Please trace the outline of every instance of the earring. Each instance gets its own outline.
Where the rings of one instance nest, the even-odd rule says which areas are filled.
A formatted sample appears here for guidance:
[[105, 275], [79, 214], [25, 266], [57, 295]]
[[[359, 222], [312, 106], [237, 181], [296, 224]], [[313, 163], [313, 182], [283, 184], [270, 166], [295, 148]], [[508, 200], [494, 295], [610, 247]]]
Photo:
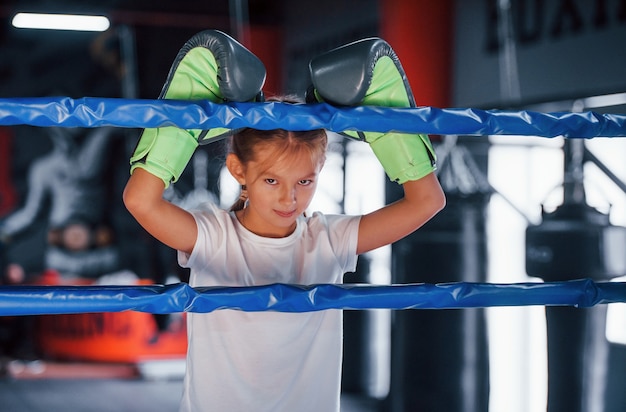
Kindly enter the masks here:
[[241, 187], [241, 191], [239, 197], [240, 200], [244, 202], [246, 202], [248, 199], [248, 194], [246, 185], [242, 185]]

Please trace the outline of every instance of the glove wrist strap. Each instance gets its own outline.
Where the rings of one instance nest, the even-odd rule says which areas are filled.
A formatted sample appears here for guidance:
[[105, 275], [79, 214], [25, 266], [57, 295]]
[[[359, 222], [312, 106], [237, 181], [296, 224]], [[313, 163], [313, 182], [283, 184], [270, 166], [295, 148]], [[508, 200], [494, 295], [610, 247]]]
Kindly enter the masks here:
[[417, 180], [436, 170], [434, 154], [429, 149], [429, 140], [427, 145], [428, 136], [424, 135], [414, 135], [394, 133], [388, 133], [369, 144], [391, 181], [401, 184], [411, 180]]

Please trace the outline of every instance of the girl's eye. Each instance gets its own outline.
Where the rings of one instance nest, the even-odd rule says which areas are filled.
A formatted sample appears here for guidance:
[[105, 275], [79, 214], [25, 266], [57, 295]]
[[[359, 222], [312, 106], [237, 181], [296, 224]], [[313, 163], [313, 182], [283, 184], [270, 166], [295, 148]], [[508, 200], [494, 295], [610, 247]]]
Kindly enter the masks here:
[[271, 185], [275, 185], [277, 183], [275, 179], [270, 178], [266, 178], [265, 181], [267, 183]]
[[307, 186], [311, 184], [312, 184], [313, 181], [308, 179], [303, 179], [305, 180], [300, 180], [299, 183], [300, 185]]

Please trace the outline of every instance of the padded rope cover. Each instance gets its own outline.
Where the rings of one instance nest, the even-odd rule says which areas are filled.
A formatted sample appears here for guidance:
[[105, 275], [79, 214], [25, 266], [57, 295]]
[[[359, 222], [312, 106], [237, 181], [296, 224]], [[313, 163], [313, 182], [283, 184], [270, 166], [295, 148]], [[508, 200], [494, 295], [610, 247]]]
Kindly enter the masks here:
[[195, 312], [204, 313], [222, 309], [234, 309], [244, 311], [308, 312], [329, 309], [441, 309], [499, 306], [522, 306], [535, 305], [588, 307], [600, 304], [626, 302], [626, 283], [614, 282], [604, 282], [596, 283], [588, 279], [563, 282], [502, 284], [476, 283], [378, 285], [328, 284], [307, 286], [280, 284], [251, 287], [217, 287], [193, 288], [185, 283], [162, 286], [8, 286], [0, 287], [0, 312], [1, 316], [109, 312], [130, 310], [160, 314], [180, 312]]
[[250, 127], [266, 130], [280, 128], [291, 130], [307, 130], [323, 128], [336, 132], [347, 130], [364, 130], [380, 132], [397, 132], [454, 135], [519, 135], [549, 137], [563, 136], [571, 138], [626, 137], [626, 116], [591, 112], [571, 113], [544, 113], [528, 111], [508, 111], [467, 109], [441, 109], [429, 107], [395, 109], [378, 107], [335, 108], [327, 104], [304, 104], [296, 105], [276, 102], [215, 104], [208, 101], [146, 100], [135, 99], [89, 98], [73, 99], [65, 97], [47, 98], [0, 98], [0, 126], [19, 125], [77, 127], [92, 127], [111, 126], [136, 128], [170, 126], [176, 126], [189, 129], [232, 128]]

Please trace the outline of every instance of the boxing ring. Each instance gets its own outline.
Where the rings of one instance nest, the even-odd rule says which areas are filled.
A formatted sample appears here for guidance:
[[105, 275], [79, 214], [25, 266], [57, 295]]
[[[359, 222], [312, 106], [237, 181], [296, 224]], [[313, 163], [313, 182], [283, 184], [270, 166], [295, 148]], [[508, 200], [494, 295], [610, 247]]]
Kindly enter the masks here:
[[[401, 109], [374, 107], [337, 108], [326, 104], [244, 103], [216, 104], [206, 101], [151, 100], [102, 98], [75, 99], [59, 97], [0, 99], [0, 126], [25, 125], [44, 127], [95, 127], [110, 126], [126, 128], [173, 126], [191, 129], [206, 129], [218, 127], [241, 128], [307, 130], [321, 128], [336, 132], [347, 130], [389, 131], [446, 135], [524, 135], [550, 138], [560, 136], [567, 138], [626, 137], [626, 116], [583, 112], [544, 113], [525, 111], [508, 111], [465, 109], [440, 109], [428, 107]], [[187, 284], [131, 286], [0, 286], [0, 316], [134, 311], [161, 314], [184, 312], [209, 312], [222, 309], [257, 311], [305, 312], [332, 309], [441, 309], [504, 306], [560, 306], [589, 307], [601, 304], [626, 302], [626, 282], [597, 282], [587, 279], [559, 282], [500, 284], [462, 282], [441, 284], [347, 285], [296, 285], [278, 284], [249, 287], [191, 287]]]

